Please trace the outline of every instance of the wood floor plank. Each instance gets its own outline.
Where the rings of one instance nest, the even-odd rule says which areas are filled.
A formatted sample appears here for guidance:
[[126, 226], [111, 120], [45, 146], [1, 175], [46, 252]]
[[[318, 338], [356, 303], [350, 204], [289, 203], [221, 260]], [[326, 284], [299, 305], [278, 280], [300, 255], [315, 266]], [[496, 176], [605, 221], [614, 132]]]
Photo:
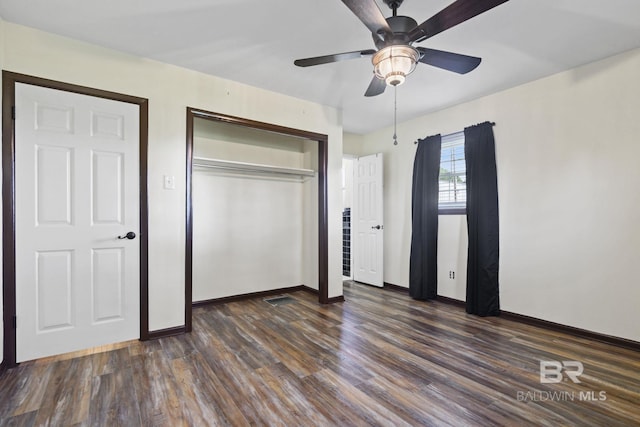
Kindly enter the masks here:
[[128, 426], [141, 424], [140, 410], [135, 392], [134, 385], [132, 368], [128, 367], [114, 372], [93, 377], [91, 393], [91, 407], [89, 424], [99, 426]]
[[208, 364], [215, 373], [213, 379], [218, 387], [225, 390], [232, 398], [235, 405], [241, 412], [251, 425], [269, 425], [273, 423], [277, 424], [279, 420], [274, 412], [267, 402], [261, 398], [261, 393], [255, 379], [252, 375], [253, 371], [247, 368], [247, 365], [241, 360], [232, 355], [225, 358], [210, 358], [205, 354], [204, 356]]
[[[640, 354], [636, 351], [503, 318], [471, 316], [459, 307], [443, 303], [415, 301], [402, 293], [346, 282], [344, 302], [330, 305], [318, 304], [316, 296], [304, 291], [289, 292], [293, 302], [273, 307], [261, 298], [193, 308], [193, 333], [144, 342], [132, 341], [24, 363], [3, 373], [0, 379], [0, 426], [68, 425], [91, 426], [377, 426], [516, 426], [640, 426]], [[579, 361], [585, 366], [578, 384], [565, 377], [560, 383], [540, 383], [540, 360]]]
[[310, 396], [311, 401], [321, 414], [330, 421], [331, 426], [367, 426], [374, 425], [367, 419], [368, 415], [363, 409], [362, 415], [355, 411], [353, 407], [346, 401], [341, 399], [341, 395], [336, 387], [328, 386], [320, 380], [316, 375], [303, 378], [300, 383], [303, 388], [303, 392], [306, 396]]
[[191, 334], [183, 334], [166, 338], [161, 338], [160, 340], [165, 356], [170, 359], [175, 359], [187, 356], [197, 351], [194, 346]]
[[291, 344], [287, 338], [281, 334], [278, 329], [267, 323], [261, 321], [254, 323], [258, 333], [256, 337], [261, 346], [268, 346], [280, 361], [299, 376], [306, 376], [314, 373], [320, 370], [321, 366], [313, 354], [297, 351], [295, 345]]
[[300, 378], [291, 371], [282, 363], [276, 363], [256, 370], [256, 375], [259, 375], [267, 386], [273, 398], [277, 399], [283, 402], [294, 419], [296, 425], [308, 425], [321, 426], [330, 424], [329, 420], [317, 408], [321, 403], [316, 400], [314, 394], [307, 393], [302, 385]]
[[28, 366], [21, 366], [22, 369], [10, 369], [0, 376], [0, 422], [3, 420], [8, 420], [12, 417], [16, 410], [17, 402], [17, 398], [20, 388], [20, 383], [28, 378]]
[[135, 393], [135, 400], [138, 404], [141, 419], [145, 425], [171, 426], [174, 422], [178, 422], [183, 418], [181, 402], [177, 393], [178, 386], [171, 370], [170, 359], [162, 352], [153, 352], [135, 356], [132, 360], [132, 366], [133, 386]]
[[35, 421], [35, 425], [58, 425], [82, 423], [88, 419], [93, 375], [93, 364], [90, 356], [75, 358], [54, 362], [51, 376]]
[[96, 353], [89, 356], [92, 360], [94, 369], [93, 374], [94, 376], [98, 376], [110, 373], [129, 367], [130, 363], [130, 353], [127, 347], [105, 352]]
[[45, 364], [27, 363], [25, 367], [26, 375], [22, 375], [14, 384], [15, 388], [8, 393], [9, 398], [15, 407], [12, 413], [13, 416], [19, 415], [39, 409], [42, 403], [47, 386], [54, 370], [54, 364]]
[[37, 415], [37, 411], [28, 412], [23, 414], [12, 417], [6, 419], [6, 423], [2, 424], [8, 427], [30, 427], [36, 425], [35, 420]]
[[216, 376], [198, 352], [183, 358], [172, 360], [172, 368], [181, 393], [180, 400], [184, 408], [183, 412], [188, 425], [246, 425], [248, 422], [231, 397], [218, 381], [214, 381]]

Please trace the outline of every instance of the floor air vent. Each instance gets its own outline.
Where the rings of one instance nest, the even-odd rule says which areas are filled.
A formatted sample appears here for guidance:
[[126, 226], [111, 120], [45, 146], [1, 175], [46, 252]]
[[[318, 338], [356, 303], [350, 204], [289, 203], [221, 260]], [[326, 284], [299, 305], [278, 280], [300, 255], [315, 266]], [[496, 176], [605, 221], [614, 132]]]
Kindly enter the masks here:
[[266, 298], [263, 300], [274, 306], [277, 306], [295, 302], [295, 301], [296, 300], [289, 296], [275, 296], [277, 297]]

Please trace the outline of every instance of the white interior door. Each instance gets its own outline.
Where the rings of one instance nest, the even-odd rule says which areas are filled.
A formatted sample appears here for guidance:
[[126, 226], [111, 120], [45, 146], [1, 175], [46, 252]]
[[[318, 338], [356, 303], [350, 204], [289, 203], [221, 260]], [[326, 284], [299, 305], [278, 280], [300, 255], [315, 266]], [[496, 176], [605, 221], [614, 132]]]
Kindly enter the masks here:
[[383, 287], [383, 239], [384, 235], [383, 216], [383, 153], [358, 158], [354, 165], [354, 202], [352, 212], [353, 241], [352, 246], [354, 261], [354, 267], [353, 276], [355, 281]]
[[17, 362], [138, 338], [139, 334], [139, 238], [117, 238], [130, 232], [139, 233], [139, 106], [131, 104], [25, 84], [16, 84], [15, 161], [16, 274]]

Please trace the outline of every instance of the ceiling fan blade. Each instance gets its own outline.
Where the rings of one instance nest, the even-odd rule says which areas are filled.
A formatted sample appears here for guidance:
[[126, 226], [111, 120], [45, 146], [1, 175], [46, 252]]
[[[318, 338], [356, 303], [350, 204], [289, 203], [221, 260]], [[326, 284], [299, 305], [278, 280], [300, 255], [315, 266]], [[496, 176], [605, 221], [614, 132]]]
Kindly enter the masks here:
[[391, 34], [393, 33], [384, 16], [375, 1], [376, 0], [342, 0], [345, 5], [350, 9], [373, 34], [379, 34], [382, 38], [382, 34]]
[[385, 81], [378, 78], [374, 75], [372, 80], [370, 84], [365, 93], [365, 97], [371, 97], [376, 96], [381, 94], [385, 91], [386, 85]]
[[481, 63], [481, 58], [443, 51], [419, 47], [416, 49], [422, 54], [419, 62], [443, 69], [461, 74], [465, 74], [475, 69]]
[[412, 42], [419, 42], [431, 37], [443, 31], [453, 27], [465, 21], [483, 13], [509, 0], [458, 0], [453, 3], [412, 30], [409, 34], [409, 40]]
[[370, 49], [368, 50], [364, 50], [341, 53], [322, 56], [300, 59], [294, 61], [295, 66], [304, 67], [336, 62], [345, 60], [361, 58], [362, 57], [372, 55], [377, 51]]

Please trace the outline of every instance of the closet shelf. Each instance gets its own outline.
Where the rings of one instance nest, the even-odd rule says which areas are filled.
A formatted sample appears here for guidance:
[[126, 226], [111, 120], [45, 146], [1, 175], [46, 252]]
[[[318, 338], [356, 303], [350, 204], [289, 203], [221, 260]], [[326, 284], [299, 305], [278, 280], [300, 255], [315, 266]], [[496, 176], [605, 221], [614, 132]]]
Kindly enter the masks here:
[[315, 176], [315, 171], [308, 169], [294, 168], [274, 166], [260, 164], [223, 160], [198, 157], [193, 157], [193, 166], [226, 170], [235, 171], [240, 171], [286, 175], [309, 177]]

